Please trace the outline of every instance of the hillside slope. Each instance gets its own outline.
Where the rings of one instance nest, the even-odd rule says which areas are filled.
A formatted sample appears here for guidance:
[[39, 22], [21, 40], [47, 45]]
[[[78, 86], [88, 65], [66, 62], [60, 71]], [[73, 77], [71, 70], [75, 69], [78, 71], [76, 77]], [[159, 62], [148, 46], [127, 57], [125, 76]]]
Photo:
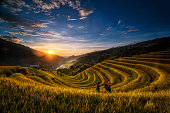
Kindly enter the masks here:
[[[0, 98], [0, 111], [3, 112], [70, 112], [97, 112], [102, 113], [106, 112], [110, 113], [117, 112], [129, 112], [133, 113], [140, 112], [144, 113], [149, 112], [170, 112], [169, 108], [170, 82], [170, 49], [165, 51], [151, 52], [147, 54], [135, 55], [132, 57], [125, 57], [119, 58], [112, 60], [106, 60], [91, 67], [81, 72], [74, 76], [62, 75], [56, 71], [44, 69], [43, 70], [39, 69], [30, 68], [17, 66], [0, 66]], [[111, 86], [112, 92], [108, 93], [103, 86], [109, 81], [111, 82]], [[96, 86], [99, 81], [100, 83], [100, 93], [96, 92]]]
[[106, 59], [109, 59], [121, 57], [129, 57], [135, 55], [157, 51], [162, 51], [168, 49], [170, 49], [170, 37], [165, 37], [163, 38], [159, 38], [152, 40], [142, 42], [135, 44], [128, 45], [126, 46], [111, 48], [106, 50], [100, 51], [89, 53], [79, 58], [75, 64], [73, 65], [75, 66], [79, 65], [88, 64], [93, 65]]
[[18, 44], [4, 40], [0, 38], [0, 65], [3, 66], [15, 65], [26, 66], [38, 64], [44, 67], [49, 68], [55, 67], [55, 68], [59, 66], [64, 62], [64, 58], [60, 56], [54, 55], [49, 56], [48, 54], [35, 50], [20, 44]]

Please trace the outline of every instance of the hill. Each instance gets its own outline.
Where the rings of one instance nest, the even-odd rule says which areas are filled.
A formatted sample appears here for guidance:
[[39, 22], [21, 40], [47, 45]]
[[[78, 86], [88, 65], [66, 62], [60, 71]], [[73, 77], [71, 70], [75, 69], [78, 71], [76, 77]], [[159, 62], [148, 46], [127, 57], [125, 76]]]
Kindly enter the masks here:
[[152, 40], [142, 42], [134, 44], [132, 44], [124, 46], [111, 48], [106, 50], [100, 51], [89, 53], [77, 59], [77, 62], [73, 65], [76, 66], [86, 64], [88, 64], [93, 65], [106, 59], [112, 59], [122, 57], [129, 57], [135, 55], [157, 51], [162, 51], [168, 49], [170, 49], [170, 37], [165, 37], [163, 38], [159, 38]]
[[[65, 113], [71, 112], [75, 112], [106, 113], [104, 112], [111, 113], [115, 112], [122, 113], [128, 112], [133, 113], [139, 112], [142, 113], [158, 113], [156, 112], [163, 113], [161, 112], [170, 113], [169, 105], [170, 97], [169, 99], [170, 91], [170, 75], [169, 77], [170, 69], [170, 50], [163, 51], [151, 52], [147, 54], [134, 55], [131, 57], [124, 57], [106, 60], [102, 62], [96, 64], [88, 68], [81, 72], [77, 72], [75, 76], [69, 76], [61, 73], [57, 71], [45, 69], [37, 69], [25, 67], [15, 66], [0, 66], [0, 98], [0, 111], [3, 112], [61, 112]], [[107, 92], [104, 86], [110, 81], [111, 92]], [[99, 81], [100, 83], [100, 92], [96, 92], [96, 87]]]
[[0, 38], [0, 65], [3, 66], [12, 66], [16, 65], [25, 66], [36, 65], [38, 64], [43, 67], [50, 68], [55, 68], [59, 66], [64, 62], [65, 58], [61, 57], [62, 56], [53, 55], [49, 55], [46, 53], [41, 52], [30, 48], [23, 45], [19, 44], [4, 40]]

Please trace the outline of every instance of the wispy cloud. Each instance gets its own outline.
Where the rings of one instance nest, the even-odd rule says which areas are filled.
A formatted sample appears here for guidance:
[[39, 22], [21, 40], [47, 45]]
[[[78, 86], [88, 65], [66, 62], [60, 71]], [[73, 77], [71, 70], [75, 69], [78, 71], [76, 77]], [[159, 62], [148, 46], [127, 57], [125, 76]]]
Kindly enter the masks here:
[[121, 19], [120, 18], [117, 24], [121, 27], [120, 28], [124, 30], [120, 33], [123, 35], [126, 35], [131, 32], [138, 31], [140, 30], [138, 29], [134, 26], [128, 25], [123, 24]]
[[59, 36], [54, 38], [47, 37], [49, 38], [43, 38], [35, 40], [29, 41], [31, 40], [23, 42], [30, 47], [43, 51], [46, 51], [50, 49], [48, 48], [52, 48], [57, 54], [64, 55], [78, 55], [86, 53], [96, 50], [100, 50], [112, 47], [115, 45], [111, 44], [105, 44], [108, 46], [103, 45], [103, 43], [99, 43], [90, 41], [91, 40], [85, 40], [77, 38], [70, 37], [66, 36]]
[[37, 8], [41, 8], [42, 10], [42, 11], [54, 9], [56, 6], [56, 8], [60, 8], [60, 5], [56, 2], [55, 2], [52, 0], [52, 2], [47, 4], [48, 3], [46, 3], [41, 0], [32, 0], [33, 2], [37, 4]]
[[12, 12], [14, 13], [18, 12], [23, 11], [21, 8], [13, 7], [6, 4], [3, 4], [2, 7], [7, 8]]
[[79, 14], [83, 17], [85, 17], [89, 15], [94, 12], [93, 10], [85, 9], [81, 9], [80, 11], [79, 9]]
[[6, 21], [4, 21], [4, 20], [0, 18], [0, 24]]
[[[32, 9], [34, 13], [47, 12], [48, 12], [53, 9], [57, 8], [58, 9], [62, 6], [69, 5], [67, 6], [71, 7], [76, 10], [80, 10], [81, 9], [81, 5], [79, 0], [71, 1], [73, 0], [51, 0], [47, 2], [44, 0], [32, 0], [31, 3], [32, 4], [28, 4], [23, 0], [6, 0], [2, 1], [2, 7], [9, 9], [10, 11], [14, 13], [23, 11], [22, 8], [27, 8], [27, 10], [31, 11]], [[27, 13], [29, 12], [24, 12]], [[49, 16], [49, 13], [48, 14]]]
[[112, 29], [112, 27], [107, 27], [106, 30], [108, 30], [108, 31]]
[[72, 20], [72, 21], [80, 19], [78, 20], [85, 20], [87, 17], [84, 16], [77, 19], [75, 18], [71, 18], [69, 15], [67, 19], [68, 20]]
[[14, 13], [23, 11], [22, 8], [23, 7], [29, 8], [31, 7], [22, 0], [7, 0], [4, 2], [2, 2], [2, 7], [5, 8], [9, 9], [10, 11]]
[[80, 9], [80, 5], [81, 5], [79, 0], [72, 1], [70, 0], [51, 0], [47, 3], [42, 0], [32, 0], [33, 2], [37, 4], [37, 8], [43, 9], [41, 10], [43, 11], [50, 10], [55, 8], [59, 9], [61, 6], [62, 5], [63, 6], [68, 5], [68, 6], [73, 8], [74, 9], [79, 10]]
[[81, 29], [84, 29], [84, 26], [80, 26], [77, 28]]
[[70, 28], [71, 28], [75, 27], [69, 24], [66, 25]]
[[0, 13], [0, 18], [7, 22], [7, 23], [12, 26], [9, 27], [15, 27], [22, 28], [20, 27], [34, 28], [34, 29], [39, 28], [47, 28], [48, 26], [46, 25], [50, 23], [47, 23], [40, 21], [29, 18], [22, 17], [15, 15], [10, 14], [6, 14]]
[[35, 13], [40, 13], [40, 11], [32, 11]]
[[[25, 41], [25, 44], [32, 48], [37, 49], [42, 51], [46, 51], [50, 49], [48, 48], [53, 48], [54, 52], [55, 50], [57, 54], [64, 55], [77, 55], [84, 54], [89, 52], [102, 50], [107, 49], [113, 47], [115, 47], [128, 44], [130, 42], [118, 43], [108, 43], [94, 42], [90, 40], [83, 40], [71, 37], [68, 37], [62, 36], [61, 40], [56, 39], [59, 38], [44, 38], [40, 40], [41, 39], [34, 41]], [[69, 40], [64, 40], [67, 39]]]
[[121, 19], [119, 19], [117, 24], [120, 25], [121, 23]]
[[78, 19], [83, 20], [87, 18], [88, 17], [81, 17]]
[[14, 36], [2, 36], [4, 37], [0, 37], [2, 39], [16, 43], [18, 43], [22, 41], [24, 39]]
[[136, 31], [140, 31], [137, 29], [129, 29], [125, 31], [120, 32], [124, 35], [125, 35], [131, 32]]
[[76, 19], [70, 18], [70, 17], [69, 15], [67, 20], [78, 20]]
[[128, 25], [123, 27], [127, 29], [128, 30], [122, 31], [122, 34], [125, 35], [131, 32], [135, 31], [139, 31], [139, 29], [138, 29], [133, 26]]
[[101, 33], [102, 34], [98, 34], [101, 36], [105, 35]]
[[[23, 11], [23, 8], [25, 8], [24, 12], [25, 14], [29, 14], [30, 12], [34, 12], [36, 14], [42, 12], [44, 12], [44, 15], [50, 16], [52, 13], [51, 9], [52, 10], [56, 8], [57, 9], [58, 9], [62, 6], [63, 6], [67, 5], [75, 10], [76, 10], [80, 13], [78, 14], [82, 17], [76, 19], [74, 18], [70, 18], [72, 17], [68, 16], [68, 20], [83, 20], [87, 18], [87, 16], [94, 12], [95, 11], [86, 8], [82, 8], [81, 5], [80, 1], [78, 0], [73, 0], [75, 1], [69, 0], [51, 0], [47, 2], [43, 0], [32, 0], [31, 3], [32, 4], [28, 4], [23, 0], [7, 0], [4, 2], [3, 0], [2, 5], [3, 7], [9, 10], [17, 15], [17, 12], [19, 12]], [[57, 16], [59, 16], [58, 14]]]

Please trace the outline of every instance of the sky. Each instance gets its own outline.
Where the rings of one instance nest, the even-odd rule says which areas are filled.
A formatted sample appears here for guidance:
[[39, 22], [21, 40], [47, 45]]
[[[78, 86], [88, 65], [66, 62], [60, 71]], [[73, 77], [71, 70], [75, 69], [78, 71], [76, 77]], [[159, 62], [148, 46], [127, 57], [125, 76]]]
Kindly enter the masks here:
[[[5, 39], [17, 43], [45, 52], [52, 50], [56, 54], [61, 56], [65, 56], [78, 55], [96, 51], [102, 50], [114, 47], [121, 46], [143, 41], [150, 40], [155, 38], [164, 37], [170, 36], [170, 0], [0, 0], [0, 35]], [[10, 37], [3, 37], [4, 36], [12, 36]]]

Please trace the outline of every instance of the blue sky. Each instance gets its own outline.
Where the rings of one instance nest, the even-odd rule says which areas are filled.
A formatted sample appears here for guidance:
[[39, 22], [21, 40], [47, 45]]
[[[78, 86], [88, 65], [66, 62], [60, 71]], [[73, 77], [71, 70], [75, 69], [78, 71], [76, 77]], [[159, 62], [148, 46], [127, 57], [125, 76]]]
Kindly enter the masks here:
[[113, 47], [125, 45], [136, 42], [148, 40], [160, 37], [170, 36], [170, 0], [1, 0], [0, 5], [0, 32], [1, 36], [16, 36], [5, 40], [9, 40], [18, 43], [23, 44], [32, 48], [45, 52], [49, 50], [53, 50], [57, 54], [62, 56], [77, 55], [99, 50], [101, 50]]

